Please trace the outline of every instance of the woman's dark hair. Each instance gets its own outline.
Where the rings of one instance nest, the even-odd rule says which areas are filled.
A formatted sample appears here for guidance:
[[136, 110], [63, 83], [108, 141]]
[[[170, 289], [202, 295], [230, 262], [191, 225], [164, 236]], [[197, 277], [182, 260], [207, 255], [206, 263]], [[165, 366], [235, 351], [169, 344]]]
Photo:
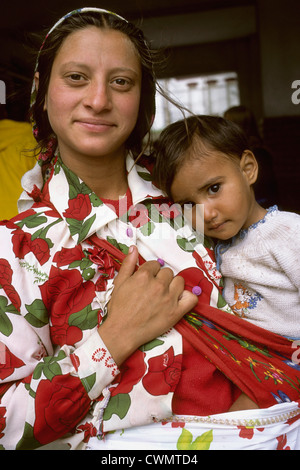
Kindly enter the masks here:
[[113, 14], [88, 12], [88, 13], [78, 13], [68, 17], [47, 36], [40, 52], [38, 60], [39, 84], [35, 102], [31, 107], [32, 118], [36, 123], [38, 131], [36, 137], [40, 149], [45, 148], [53, 135], [53, 131], [50, 125], [46, 111], [44, 111], [44, 102], [49, 83], [53, 63], [56, 55], [64, 39], [70, 34], [77, 30], [92, 26], [120, 31], [128, 37], [134, 45], [140, 57], [142, 70], [142, 82], [140, 106], [136, 125], [126, 144], [126, 148], [131, 151], [136, 158], [141, 152], [142, 148], [143, 138], [150, 130], [155, 114], [155, 99], [156, 83], [154, 71], [154, 65], [156, 58], [156, 51], [152, 51], [141, 30], [134, 25], [124, 20]]
[[[189, 117], [171, 124], [163, 130], [154, 145], [153, 155], [155, 159], [154, 173], [153, 174], [155, 183], [171, 197], [171, 193], [170, 189], [176, 173], [180, 168], [185, 160], [186, 153], [195, 142], [194, 137], [197, 136], [203, 145], [203, 152], [202, 156], [206, 155], [207, 149], [219, 151], [228, 156], [236, 159], [240, 159], [244, 151], [249, 148], [247, 138], [239, 126], [232, 122], [219, 117], [213, 116], [198, 115]], [[196, 158], [201, 158], [201, 151], [198, 151]]]

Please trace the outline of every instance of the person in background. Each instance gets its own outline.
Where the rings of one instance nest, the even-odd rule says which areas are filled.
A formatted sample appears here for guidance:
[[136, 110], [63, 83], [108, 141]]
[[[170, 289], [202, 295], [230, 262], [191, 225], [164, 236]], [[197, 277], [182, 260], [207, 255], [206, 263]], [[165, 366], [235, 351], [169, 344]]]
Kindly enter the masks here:
[[17, 202], [22, 192], [21, 177], [35, 165], [36, 159], [32, 150], [36, 147], [36, 142], [32, 134], [32, 128], [30, 123], [26, 122], [21, 122], [8, 119], [5, 109], [5, 105], [0, 105], [0, 220], [6, 219], [10, 219], [18, 213]]

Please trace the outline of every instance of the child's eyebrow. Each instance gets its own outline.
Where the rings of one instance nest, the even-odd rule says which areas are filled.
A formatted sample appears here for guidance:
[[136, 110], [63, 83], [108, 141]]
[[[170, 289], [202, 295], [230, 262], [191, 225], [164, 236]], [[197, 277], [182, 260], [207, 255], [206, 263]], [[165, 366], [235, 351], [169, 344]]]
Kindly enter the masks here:
[[[196, 188], [196, 192], [198, 193], [206, 189], [215, 184], [220, 182], [222, 180], [223, 176], [215, 176], [209, 179], [210, 180], [205, 181], [205, 183], [200, 186]], [[183, 205], [189, 203], [187, 202], [191, 202], [191, 200], [188, 196], [180, 199], [180, 200], [176, 198], [175, 197], [174, 202], [180, 204], [178, 205]]]
[[222, 178], [222, 176], [216, 176], [208, 180], [202, 185], [197, 188], [197, 191], [200, 191], [214, 185], [215, 184], [219, 182]]

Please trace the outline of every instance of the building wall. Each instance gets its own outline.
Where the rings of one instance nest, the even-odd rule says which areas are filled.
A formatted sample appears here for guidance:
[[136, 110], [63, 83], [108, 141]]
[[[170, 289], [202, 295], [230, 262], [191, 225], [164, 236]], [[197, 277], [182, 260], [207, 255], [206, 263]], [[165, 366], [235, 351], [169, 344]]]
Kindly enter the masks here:
[[[276, 182], [280, 196], [279, 201], [282, 208], [299, 211], [300, 207], [299, 189], [300, 157], [300, 0], [250, 0], [237, 6], [200, 10], [193, 13], [175, 14], [174, 10], [167, 16], [146, 17], [143, 22], [137, 21], [155, 46], [170, 48], [169, 62], [160, 77], [182, 76], [235, 71], [238, 75], [241, 103], [251, 108], [260, 124], [263, 131], [265, 142], [273, 156]], [[16, 30], [9, 36], [5, 30], [0, 34], [2, 41], [6, 45], [1, 56], [0, 77], [6, 84], [6, 94], [18, 92], [18, 103], [12, 100], [9, 104], [11, 116], [15, 119], [24, 119], [31, 82], [32, 67], [31, 58], [27, 60], [26, 52], [20, 39], [21, 35]], [[14, 21], [21, 21], [21, 16], [11, 15]], [[49, 7], [53, 15], [58, 7]], [[9, 69], [10, 73], [8, 79], [4, 73]], [[24, 7], [29, 13], [30, 8]]]
[[258, 0], [257, 5], [257, 22], [260, 46], [261, 81], [262, 89], [263, 127], [265, 142], [268, 146], [273, 156], [275, 175], [277, 181], [281, 206], [285, 209], [300, 212], [300, 193], [299, 189], [300, 167], [300, 101], [296, 89], [292, 88], [294, 82], [300, 81], [300, 2], [296, 0]]
[[299, 181], [300, 167], [300, 0], [256, 0], [255, 4], [175, 17], [145, 21], [143, 28], [156, 45], [170, 47], [168, 67], [162, 72], [162, 76], [180, 76], [196, 74], [206, 74], [230, 71], [237, 71], [239, 80], [241, 103], [250, 108], [254, 113], [262, 131], [265, 143], [273, 158], [275, 184], [278, 188], [278, 203], [282, 209], [300, 212]]

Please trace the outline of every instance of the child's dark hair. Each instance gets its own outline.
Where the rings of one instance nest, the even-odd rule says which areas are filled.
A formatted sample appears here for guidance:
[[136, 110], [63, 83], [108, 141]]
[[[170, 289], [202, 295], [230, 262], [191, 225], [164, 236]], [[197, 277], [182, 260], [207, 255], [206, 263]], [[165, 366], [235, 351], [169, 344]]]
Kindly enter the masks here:
[[[154, 146], [155, 167], [153, 175], [155, 183], [171, 197], [171, 193], [170, 189], [176, 173], [182, 165], [185, 159], [185, 154], [194, 142], [194, 137], [197, 136], [204, 145], [203, 155], [205, 155], [205, 148], [222, 152], [223, 154], [236, 159], [240, 159], [244, 151], [249, 148], [247, 138], [239, 126], [232, 122], [219, 117], [213, 116], [200, 115], [189, 117], [171, 124], [162, 131]], [[200, 151], [195, 158], [201, 157]]]

